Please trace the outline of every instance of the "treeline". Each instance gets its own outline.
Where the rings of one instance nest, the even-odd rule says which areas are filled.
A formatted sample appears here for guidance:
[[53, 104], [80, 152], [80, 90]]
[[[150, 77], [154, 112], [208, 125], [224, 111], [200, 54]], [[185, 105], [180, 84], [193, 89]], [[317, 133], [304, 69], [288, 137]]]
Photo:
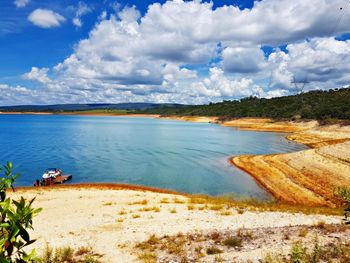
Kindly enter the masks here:
[[333, 89], [326, 91], [311, 91], [306, 93], [295, 95], [268, 99], [252, 97], [245, 98], [240, 100], [226, 101], [204, 105], [187, 106], [183, 107], [173, 107], [161, 106], [157, 108], [141, 111], [144, 113], [149, 113], [165, 115], [210, 116], [218, 116], [231, 118], [246, 117], [265, 117], [277, 119], [291, 119], [295, 118], [324, 120], [329, 119], [339, 119], [350, 120], [350, 87], [341, 89]]

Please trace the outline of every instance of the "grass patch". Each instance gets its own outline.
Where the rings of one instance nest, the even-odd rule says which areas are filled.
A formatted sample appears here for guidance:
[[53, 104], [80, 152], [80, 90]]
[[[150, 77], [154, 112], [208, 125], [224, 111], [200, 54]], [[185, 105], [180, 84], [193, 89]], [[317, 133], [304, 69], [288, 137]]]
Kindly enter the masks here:
[[179, 204], [183, 204], [186, 202], [177, 198], [174, 198], [173, 201], [174, 203]]
[[243, 244], [242, 238], [238, 237], [228, 237], [230, 238], [226, 238], [223, 242], [223, 245], [230, 247], [242, 247], [242, 242]]
[[133, 214], [132, 217], [134, 219], [142, 217], [138, 214]]
[[118, 212], [118, 215], [124, 215], [128, 213], [124, 210], [122, 210]]
[[175, 214], [173, 213], [177, 213], [177, 212], [176, 208], [173, 208], [169, 210], [171, 212], [169, 213]]
[[210, 205], [209, 209], [215, 211], [219, 211], [223, 209], [224, 207], [225, 206], [218, 204], [216, 204], [211, 206]]
[[268, 263], [273, 263], [277, 262], [282, 263], [308, 263], [337, 262], [343, 263], [350, 262], [350, 242], [342, 243], [339, 241], [326, 244], [322, 245], [319, 244], [316, 238], [312, 246], [306, 247], [299, 241], [294, 243], [291, 248], [288, 257], [284, 256], [280, 254], [268, 254], [268, 255], [263, 262]]
[[138, 254], [138, 258], [141, 262], [146, 263], [156, 263], [157, 261], [157, 257], [155, 253], [145, 252]]
[[223, 253], [223, 250], [219, 249], [218, 247], [212, 246], [208, 248], [207, 248], [206, 252], [209, 256], [210, 255], [216, 254]]
[[298, 236], [301, 237], [306, 237], [308, 233], [309, 232], [307, 228], [301, 228], [299, 231]]
[[146, 199], [142, 199], [144, 200], [136, 201], [128, 204], [131, 205], [147, 205], [148, 204], [148, 200]]
[[145, 207], [138, 210], [138, 211], [143, 212], [150, 212], [148, 211], [160, 212], [160, 208], [155, 206], [151, 207]]
[[97, 259], [102, 256], [100, 254], [94, 253], [90, 247], [81, 247], [76, 250], [68, 246], [63, 247], [59, 247], [54, 249], [47, 245], [43, 251], [42, 255], [38, 258], [36, 262], [43, 263], [96, 263], [101, 262]]
[[160, 202], [160, 203], [164, 204], [168, 204], [169, 202], [168, 198], [162, 198]]
[[189, 210], [194, 210], [194, 205], [190, 204], [187, 206], [188, 211]]
[[231, 214], [233, 213], [229, 210], [225, 210], [227, 211], [222, 211], [221, 210], [220, 215], [225, 216], [233, 215]]

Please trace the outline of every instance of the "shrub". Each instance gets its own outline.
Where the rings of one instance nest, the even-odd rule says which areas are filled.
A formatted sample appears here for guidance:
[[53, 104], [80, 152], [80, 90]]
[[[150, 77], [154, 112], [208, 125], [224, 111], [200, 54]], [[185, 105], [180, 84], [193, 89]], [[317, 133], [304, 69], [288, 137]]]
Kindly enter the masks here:
[[225, 246], [234, 247], [241, 247], [242, 245], [242, 239], [238, 237], [230, 237], [226, 239], [223, 242], [223, 243]]
[[207, 248], [207, 249], [206, 251], [208, 255], [217, 254], [224, 252], [222, 250], [214, 246]]
[[63, 247], [59, 247], [55, 249], [52, 248], [47, 245], [46, 246], [41, 257], [36, 260], [35, 262], [44, 263], [96, 263], [100, 262], [96, 259], [101, 256], [101, 255], [94, 253], [91, 248], [87, 247], [81, 247], [76, 251], [72, 248], [68, 246]]
[[42, 210], [39, 208], [37, 209], [31, 208], [35, 198], [31, 199], [28, 203], [22, 196], [18, 201], [13, 200], [6, 195], [8, 188], [14, 190], [13, 184], [20, 174], [13, 174], [13, 168], [12, 163], [8, 162], [0, 170], [0, 228], [0, 262], [32, 262], [36, 261], [35, 252], [33, 249], [28, 255], [24, 250], [25, 247], [35, 242], [35, 240], [31, 239], [27, 230], [29, 229], [33, 229], [32, 224], [32, 219]]
[[336, 190], [336, 194], [343, 199], [343, 200], [346, 204], [346, 206], [344, 209], [344, 218], [345, 224], [350, 224], [350, 190], [344, 187], [338, 187]]
[[291, 263], [303, 263], [306, 255], [306, 248], [304, 248], [300, 242], [295, 242], [297, 243], [294, 243], [291, 249], [291, 253], [290, 260]]

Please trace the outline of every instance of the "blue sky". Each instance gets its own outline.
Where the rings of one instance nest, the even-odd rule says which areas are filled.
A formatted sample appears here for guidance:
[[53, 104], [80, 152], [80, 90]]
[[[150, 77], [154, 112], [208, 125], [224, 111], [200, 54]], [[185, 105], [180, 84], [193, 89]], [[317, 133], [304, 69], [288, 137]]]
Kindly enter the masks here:
[[[117, 2], [120, 9], [126, 6], [135, 6], [144, 16], [149, 5], [156, 2], [163, 3], [166, 1], [137, 0], [127, 1], [96, 1], [90, 0], [84, 2], [91, 7], [91, 11], [84, 16], [84, 23], [82, 27], [77, 29], [72, 23], [68, 22], [63, 26], [49, 30], [34, 26], [26, 19], [30, 13], [37, 8], [46, 8], [65, 15], [68, 17], [74, 17], [74, 3], [79, 1], [57, 0], [58, 1], [31, 0], [29, 4], [23, 8], [17, 8], [13, 1], [10, 0], [0, 1], [0, 41], [1, 45], [0, 54], [0, 78], [11, 79], [16, 83], [16, 76], [24, 72], [30, 71], [33, 64], [39, 67], [52, 67], [70, 55], [73, 51], [74, 44], [81, 39], [86, 38], [94, 25], [99, 15], [105, 10], [113, 12], [113, 7]], [[251, 8], [254, 1], [248, 0], [237, 0], [233, 1], [227, 0], [217, 0], [212, 2], [214, 3], [214, 8], [231, 4], [239, 6], [241, 8]]]
[[233, 0], [215, 1], [138, 1], [95, 1], [91, 0], [81, 1], [5, 0], [0, 2], [0, 105], [22, 104], [77, 103], [140, 101], [194, 103], [204, 103], [226, 99], [235, 99], [251, 95], [271, 97], [296, 93], [294, 81], [309, 81], [307, 89], [327, 89], [349, 85], [349, 61], [350, 14], [348, 1], [342, 0], [327, 1], [323, 0], [297, 1], [278, 0], [246, 1]]

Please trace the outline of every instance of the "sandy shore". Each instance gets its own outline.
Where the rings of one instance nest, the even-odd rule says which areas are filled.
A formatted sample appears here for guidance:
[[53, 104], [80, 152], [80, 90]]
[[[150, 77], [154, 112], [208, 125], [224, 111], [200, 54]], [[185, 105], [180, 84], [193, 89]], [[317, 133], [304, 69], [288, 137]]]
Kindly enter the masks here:
[[[236, 156], [232, 158], [232, 163], [253, 176], [256, 181], [279, 200], [293, 204], [320, 205], [332, 206], [337, 204], [339, 200], [334, 195], [334, 187], [341, 186], [350, 187], [350, 126], [342, 126], [337, 125], [321, 126], [314, 122], [301, 123], [287, 122], [288, 123], [280, 122], [272, 123], [268, 120], [260, 120], [261, 124], [256, 120], [243, 121], [242, 125], [240, 120], [226, 123], [223, 125], [249, 129], [266, 131], [293, 132], [286, 138], [304, 144], [315, 149], [306, 150], [294, 153], [270, 155]], [[248, 124], [252, 121], [252, 125]]]
[[[256, 231], [264, 231], [268, 228], [274, 228], [278, 236], [292, 226], [311, 226], [321, 222], [332, 224], [338, 224], [342, 221], [340, 216], [312, 215], [307, 215], [299, 213], [252, 211], [232, 205], [217, 203], [213, 204], [195, 197], [141, 190], [111, 189], [104, 187], [78, 187], [70, 186], [70, 187], [36, 188], [20, 189], [10, 195], [15, 198], [22, 196], [26, 198], [36, 197], [35, 206], [44, 209], [34, 220], [34, 230], [31, 235], [38, 240], [31, 247], [41, 252], [46, 243], [52, 247], [70, 246], [76, 249], [83, 246], [93, 248], [94, 252], [103, 255], [101, 262], [137, 262], [141, 252], [134, 248], [136, 243], [145, 241], [153, 234], [157, 236], [172, 236], [180, 233], [202, 235], [215, 231], [219, 232], [236, 231], [240, 229], [250, 229]], [[273, 242], [264, 249], [260, 247], [251, 248], [250, 253], [233, 250], [225, 252], [225, 256], [232, 259], [232, 255], [243, 260], [250, 259], [254, 261], [258, 258], [263, 258], [268, 249], [275, 250], [277, 245]], [[201, 262], [213, 262], [213, 256], [207, 255], [201, 259]], [[290, 243], [280, 243], [277, 248], [289, 247]]]

